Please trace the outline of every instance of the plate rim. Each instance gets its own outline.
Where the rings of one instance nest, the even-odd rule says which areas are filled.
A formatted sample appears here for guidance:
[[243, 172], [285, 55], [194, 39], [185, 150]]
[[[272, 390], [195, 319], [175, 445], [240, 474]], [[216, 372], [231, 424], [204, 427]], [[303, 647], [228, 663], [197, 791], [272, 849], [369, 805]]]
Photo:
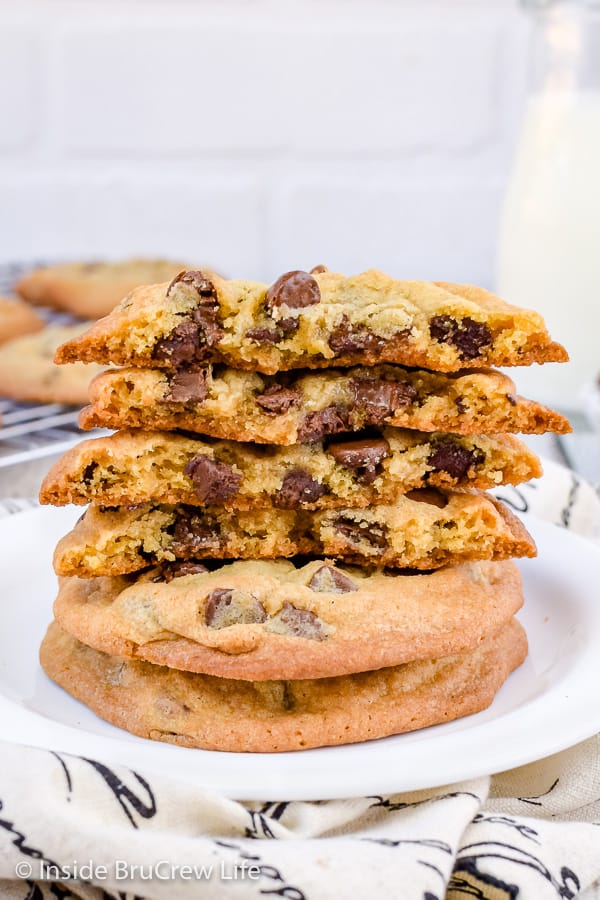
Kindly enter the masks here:
[[[78, 755], [95, 756], [106, 762], [136, 768], [175, 780], [193, 784], [202, 789], [236, 800], [324, 800], [422, 790], [490, 775], [543, 759], [576, 744], [600, 730], [600, 707], [596, 715], [586, 696], [561, 696], [561, 690], [551, 686], [540, 695], [487, 721], [477, 721], [478, 714], [455, 721], [472, 725], [444, 733], [453, 723], [437, 725], [420, 731], [354, 744], [283, 753], [246, 754], [183, 748], [131, 735], [97, 718], [116, 734], [101, 734], [50, 718], [6, 695], [6, 687], [0, 683], [0, 710], [6, 730], [11, 729], [12, 742]], [[569, 558], [569, 544], [578, 548], [600, 570], [600, 547], [585, 537], [528, 513], [521, 515], [540, 547], [558, 536], [566, 540], [565, 556]], [[32, 518], [64, 523], [74, 511], [70, 508], [58, 509], [39, 507], [14, 514], [21, 524], [11, 530], [15, 536]], [[565, 713], [568, 728], [545, 729], [532, 727], [531, 706], [547, 705], [550, 699], [556, 716]], [[330, 766], [330, 757], [345, 754], [351, 766], [354, 755], [360, 760], [370, 750], [373, 767], [365, 781], [366, 766], [358, 768], [363, 774], [359, 784], [350, 785], [346, 767]], [[401, 757], [437, 753], [444, 760], [439, 774], [425, 775], [421, 766], [414, 771], [407, 770]], [[527, 741], [518, 742], [507, 752], [504, 741], [498, 739], [507, 724], [517, 734], [524, 724]], [[585, 678], [600, 674], [600, 656], [592, 654], [593, 635], [579, 665], [593, 669]], [[182, 753], [201, 761], [195, 778], [186, 762], [184, 773], [164, 758], [173, 755], [173, 763], [183, 760]], [[585, 602], [594, 622], [596, 636], [600, 638], [600, 605], [588, 597]], [[41, 670], [35, 658], [40, 678], [63, 696], [66, 703], [84, 706], [52, 682]], [[259, 786], [243, 787], [250, 776], [256, 783], [256, 773], [243, 775], [259, 759]], [[226, 762], [215, 775], [210, 766], [210, 754]], [[18, 524], [12, 515], [0, 520], [0, 534], [8, 527]], [[476, 749], [466, 756], [457, 750], [467, 742]], [[539, 559], [520, 564], [540, 566]], [[572, 666], [567, 678], [567, 686], [574, 677]], [[48, 618], [50, 622], [52, 597], [48, 599]], [[411, 739], [402, 749], [402, 737]], [[396, 771], [402, 771], [402, 776], [394, 781]], [[291, 778], [291, 769], [300, 774]], [[389, 772], [394, 758], [394, 772]], [[8, 596], [4, 602], [15, 602]]]

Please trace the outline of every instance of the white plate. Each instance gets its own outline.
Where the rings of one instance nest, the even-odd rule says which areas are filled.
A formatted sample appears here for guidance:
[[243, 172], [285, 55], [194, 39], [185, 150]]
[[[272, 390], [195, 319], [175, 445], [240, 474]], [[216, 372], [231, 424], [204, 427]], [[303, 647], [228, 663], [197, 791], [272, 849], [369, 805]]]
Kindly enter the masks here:
[[5, 739], [87, 756], [188, 780], [236, 799], [323, 799], [397, 792], [436, 786], [514, 767], [557, 752], [600, 730], [600, 705], [597, 701], [597, 686], [600, 680], [600, 553], [591, 543], [557, 527], [527, 517], [527, 525], [538, 543], [539, 558], [521, 563], [527, 603], [520, 616], [530, 638], [530, 657], [508, 680], [489, 709], [461, 720], [408, 734], [349, 746], [278, 754], [234, 754], [185, 749], [137, 738], [106, 723], [47, 679], [38, 665], [37, 650], [49, 620], [56, 585], [49, 561], [58, 538], [70, 528], [79, 512], [69, 509], [38, 509], [0, 520], [0, 557], [2, 561], [3, 596], [0, 605], [0, 715]]

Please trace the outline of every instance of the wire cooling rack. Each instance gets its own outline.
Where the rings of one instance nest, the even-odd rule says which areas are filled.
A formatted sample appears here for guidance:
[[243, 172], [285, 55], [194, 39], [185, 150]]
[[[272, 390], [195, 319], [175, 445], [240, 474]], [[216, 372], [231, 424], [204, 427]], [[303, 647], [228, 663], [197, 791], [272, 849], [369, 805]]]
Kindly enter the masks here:
[[[79, 407], [60, 404], [19, 403], [0, 397], [1, 424], [0, 429], [0, 469], [31, 462], [60, 454], [83, 438], [83, 434], [77, 426]], [[13, 296], [15, 282], [27, 272], [43, 264], [37, 261], [26, 264], [16, 263], [0, 264], [0, 295]], [[62, 325], [77, 322], [73, 316], [38, 307], [37, 312], [51, 324]], [[3, 477], [0, 481], [0, 494], [5, 493]]]

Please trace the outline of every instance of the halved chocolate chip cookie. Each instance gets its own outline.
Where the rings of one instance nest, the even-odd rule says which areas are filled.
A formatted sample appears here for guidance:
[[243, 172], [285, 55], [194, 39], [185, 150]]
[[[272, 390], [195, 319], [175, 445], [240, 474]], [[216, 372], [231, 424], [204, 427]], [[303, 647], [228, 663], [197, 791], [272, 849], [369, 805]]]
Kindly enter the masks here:
[[296, 270], [284, 274], [270, 285], [242, 280], [227, 281], [209, 272], [183, 271], [168, 284], [149, 285], [133, 291], [111, 314], [92, 327], [86, 335], [65, 345], [57, 355], [57, 362], [84, 361], [174, 369], [214, 361], [271, 374], [281, 370], [392, 362], [449, 372], [486, 365], [528, 365], [534, 362], [567, 361], [565, 348], [551, 340], [540, 314], [511, 306], [484, 289], [454, 284], [396, 280], [374, 269], [349, 278], [320, 268], [312, 272]]

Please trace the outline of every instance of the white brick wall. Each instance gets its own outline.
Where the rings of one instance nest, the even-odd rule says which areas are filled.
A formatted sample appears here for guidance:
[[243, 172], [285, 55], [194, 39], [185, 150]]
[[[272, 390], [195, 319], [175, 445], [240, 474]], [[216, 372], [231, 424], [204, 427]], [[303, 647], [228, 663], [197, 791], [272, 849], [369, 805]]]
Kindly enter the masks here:
[[287, 268], [323, 263], [349, 272], [376, 265], [400, 276], [492, 281], [498, 212], [523, 98], [525, 82], [526, 26], [514, 0], [423, 0], [414, 3], [388, 0], [168, 0], [104, 2], [97, 0], [21, 0], [18, 4], [0, 1], [0, 260], [150, 253], [207, 261], [231, 274], [270, 278]]

